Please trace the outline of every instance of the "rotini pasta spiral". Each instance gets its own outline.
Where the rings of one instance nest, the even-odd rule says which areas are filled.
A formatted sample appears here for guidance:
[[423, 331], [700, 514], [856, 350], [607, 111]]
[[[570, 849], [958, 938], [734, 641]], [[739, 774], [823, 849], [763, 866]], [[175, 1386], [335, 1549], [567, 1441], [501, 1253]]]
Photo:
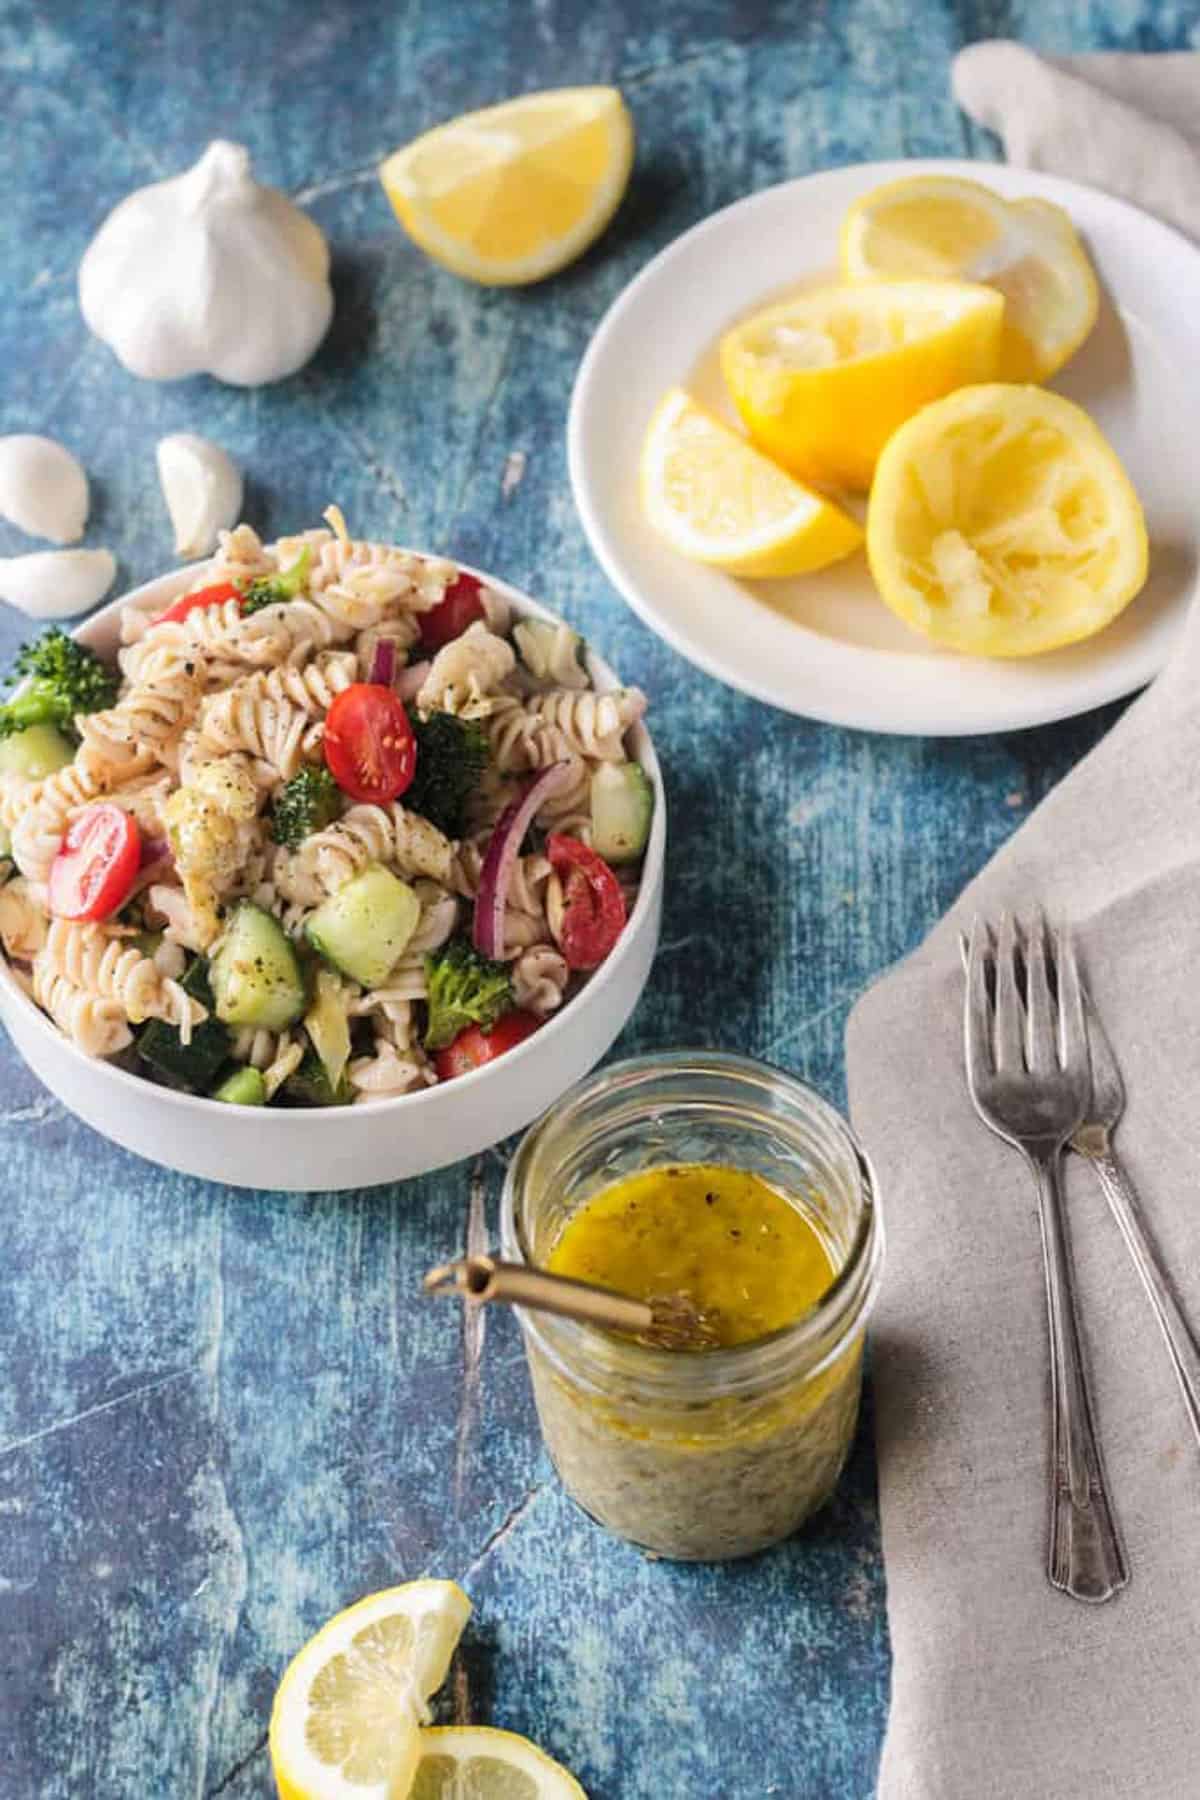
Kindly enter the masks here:
[[83, 716], [76, 721], [81, 744], [78, 760], [110, 785], [144, 768], [148, 756], [161, 763], [169, 762], [169, 753], [181, 733], [186, 717], [198, 700], [202, 685], [199, 675], [182, 669], [175, 675], [152, 684], [137, 685], [111, 709]]
[[407, 593], [412, 611], [425, 611], [438, 604], [455, 573], [454, 566], [445, 559], [419, 556], [395, 546], [360, 540], [343, 539], [326, 532], [313, 532], [299, 538], [281, 540], [278, 547], [283, 564], [293, 560], [306, 545], [313, 556], [308, 579], [309, 591], [316, 594], [366, 571], [386, 573], [398, 593]]
[[233, 528], [219, 532], [217, 553], [210, 569], [198, 579], [197, 586], [204, 586], [224, 581], [245, 586], [259, 577], [268, 576], [293, 559], [281, 557], [264, 546], [257, 533], [247, 524], [241, 523]]
[[32, 996], [63, 1033], [87, 1055], [100, 1058], [113, 1056], [128, 1047], [133, 1038], [121, 1004], [115, 999], [96, 995], [79, 988], [47, 966], [39, 953], [32, 963]]
[[85, 993], [118, 1003], [128, 1023], [139, 1024], [150, 1018], [160, 1018], [177, 1027], [185, 1045], [190, 1039], [192, 1027], [208, 1016], [199, 1002], [188, 997], [175, 981], [164, 977], [154, 961], [130, 943], [128, 936], [97, 924], [82, 924], [55, 918], [51, 921], [38, 959], [48, 977], [60, 977]]
[[531, 698], [527, 703], [529, 716], [557, 736], [559, 758], [572, 754], [602, 760], [625, 760], [624, 734], [645, 713], [646, 696], [634, 687], [601, 693], [558, 689]]
[[[210, 673], [210, 659], [189, 637], [166, 625], [154, 629], [119, 653], [118, 662], [125, 679], [136, 685], [154, 685], [173, 682], [181, 676], [195, 678], [200, 686], [208, 684]], [[221, 668], [230, 666], [217, 662], [215, 666]]]
[[500, 694], [492, 700], [490, 710], [483, 722], [494, 770], [499, 774], [527, 773], [553, 764], [571, 753], [562, 737], [528, 711], [528, 703], [515, 695]]
[[352, 1060], [347, 1069], [348, 1080], [355, 1091], [355, 1103], [361, 1103], [396, 1097], [426, 1086], [436, 1080], [436, 1075], [419, 1049], [399, 1050], [385, 1038], [377, 1038], [373, 1055]]
[[410, 956], [422, 955], [440, 948], [453, 935], [458, 921], [460, 909], [459, 900], [452, 894], [448, 894], [436, 882], [423, 880], [414, 883], [414, 888], [422, 907], [420, 921], [406, 948], [406, 954]]
[[544, 1017], [562, 1004], [569, 977], [568, 966], [560, 951], [553, 945], [539, 942], [522, 951], [512, 964], [513, 995], [517, 1006]]
[[428, 821], [395, 802], [389, 806], [355, 805], [335, 824], [309, 838], [295, 854], [279, 852], [273, 877], [278, 891], [288, 900], [314, 906], [372, 863], [383, 863], [406, 877], [422, 876], [446, 885], [453, 858], [453, 844]]
[[271, 677], [255, 676], [203, 701], [195, 749], [221, 756], [242, 750], [269, 765], [284, 782], [295, 774], [306, 756], [310, 756], [320, 742], [321, 724], [313, 721], [306, 710], [265, 692], [263, 683]]

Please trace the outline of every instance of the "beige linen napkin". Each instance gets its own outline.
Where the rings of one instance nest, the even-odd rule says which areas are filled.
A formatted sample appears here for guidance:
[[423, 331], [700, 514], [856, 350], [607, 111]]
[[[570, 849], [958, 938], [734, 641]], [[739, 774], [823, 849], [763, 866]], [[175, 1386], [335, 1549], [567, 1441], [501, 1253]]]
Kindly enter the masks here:
[[1101, 53], [1064, 57], [1042, 56], [1015, 42], [1000, 40], [973, 44], [958, 54], [953, 67], [953, 86], [958, 103], [979, 124], [1001, 136], [1010, 162], [1091, 183], [1131, 201], [1200, 239], [1200, 52], [1149, 54]]
[[974, 916], [1037, 903], [1076, 925], [1086, 973], [1125, 1077], [1129, 1105], [1116, 1137], [1191, 1322], [1200, 1327], [1200, 615], [1195, 614], [1171, 668], [1033, 814], [914, 955], [867, 993], [849, 1019], [847, 1046], [851, 1114], [879, 1169], [889, 1253], [873, 1339], [880, 1501], [894, 1667], [892, 1701], [879, 1786], [881, 1800], [1187, 1800], [1200, 1796], [1200, 1458], [1154, 1318], [1089, 1168], [1068, 1159], [1067, 1203], [1102, 1449], [1131, 1568], [1131, 1584], [1109, 1604], [1089, 1608], [1050, 1588], [1046, 1579], [1048, 1362], [1040, 1247], [1032, 1181], [1017, 1155], [977, 1122], [964, 1087], [958, 933]]

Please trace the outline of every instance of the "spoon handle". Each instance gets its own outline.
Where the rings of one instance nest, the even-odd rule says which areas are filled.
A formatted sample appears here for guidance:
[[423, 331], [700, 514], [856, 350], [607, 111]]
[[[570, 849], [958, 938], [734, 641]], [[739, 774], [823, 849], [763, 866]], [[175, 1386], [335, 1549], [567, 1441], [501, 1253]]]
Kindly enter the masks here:
[[655, 1323], [654, 1309], [649, 1303], [635, 1300], [595, 1285], [520, 1264], [502, 1261], [488, 1256], [471, 1256], [434, 1268], [424, 1277], [423, 1286], [427, 1293], [456, 1294], [470, 1303], [502, 1302], [548, 1312], [607, 1329], [635, 1334], [648, 1332]]

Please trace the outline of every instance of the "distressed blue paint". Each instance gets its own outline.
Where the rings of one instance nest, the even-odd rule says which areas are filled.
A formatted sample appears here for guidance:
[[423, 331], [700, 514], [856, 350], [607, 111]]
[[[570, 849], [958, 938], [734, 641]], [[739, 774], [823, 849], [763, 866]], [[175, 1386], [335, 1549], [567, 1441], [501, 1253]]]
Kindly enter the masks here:
[[[885, 741], [779, 717], [706, 681], [650, 636], [615, 599], [587, 554], [567, 493], [562, 425], [570, 378], [605, 304], [658, 248], [711, 209], [772, 181], [845, 160], [995, 149], [964, 126], [947, 97], [947, 59], [962, 41], [1010, 30], [1049, 47], [1184, 47], [1197, 32], [1194, 7], [1097, 0], [1084, 9], [978, 0], [589, 4], [579, 1], [234, 6], [125, 4], [118, 33], [84, 0], [43, 7], [2, 0], [0, 21], [3, 92], [0, 430], [48, 430], [75, 447], [95, 476], [91, 541], [111, 544], [130, 583], [171, 560], [152, 447], [164, 431], [197, 428], [226, 443], [247, 468], [250, 517], [266, 531], [310, 522], [336, 497], [358, 532], [445, 548], [505, 573], [559, 606], [652, 693], [675, 818], [662, 954], [624, 1051], [704, 1040], [768, 1055], [842, 1097], [841, 1030], [852, 995], [912, 944], [1027, 810], [1112, 721], [1112, 711], [1058, 728], [971, 743]], [[0, 1154], [10, 1185], [0, 1224], [0, 1789], [8, 1800], [269, 1794], [263, 1739], [273, 1685], [289, 1654], [327, 1615], [366, 1590], [425, 1571], [463, 1577], [478, 1607], [465, 1655], [473, 1715], [525, 1731], [570, 1762], [596, 1800], [858, 1800], [870, 1792], [886, 1706], [888, 1665], [872, 1468], [865, 1434], [835, 1506], [794, 1544], [742, 1567], [673, 1569], [606, 1539], [562, 1499], [541, 1452], [512, 1320], [490, 1319], [477, 1384], [465, 1386], [459, 1320], [414, 1298], [421, 1270], [462, 1241], [472, 1179], [494, 1224], [501, 1155], [399, 1189], [303, 1198], [245, 1194], [171, 1177], [112, 1149], [61, 1112], [0, 1041]], [[117, 197], [190, 161], [217, 130], [250, 143], [263, 176], [305, 196], [334, 244], [339, 307], [330, 339], [304, 375], [262, 393], [136, 383], [81, 328], [73, 272], [91, 231]], [[429, 266], [399, 235], [371, 171], [382, 152], [439, 118], [526, 87], [617, 79], [636, 114], [640, 150], [633, 189], [606, 241], [571, 271], [534, 292], [483, 294]], [[505, 499], [501, 476], [511, 451], [527, 455], [524, 481]], [[0, 652], [22, 635], [6, 611]], [[25, 547], [0, 526], [0, 554]]]

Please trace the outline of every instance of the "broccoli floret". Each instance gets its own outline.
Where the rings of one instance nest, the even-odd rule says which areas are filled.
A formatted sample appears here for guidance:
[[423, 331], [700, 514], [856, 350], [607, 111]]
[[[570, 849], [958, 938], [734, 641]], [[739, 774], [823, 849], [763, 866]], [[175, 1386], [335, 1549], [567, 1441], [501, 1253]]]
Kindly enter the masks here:
[[463, 720], [446, 713], [436, 712], [424, 721], [414, 711], [409, 714], [416, 740], [417, 756], [415, 777], [403, 797], [405, 807], [424, 816], [449, 837], [460, 837], [465, 829], [468, 800], [479, 783], [489, 758], [488, 742], [482, 729], [476, 722]]
[[241, 608], [243, 615], [249, 615], [266, 606], [294, 599], [305, 586], [312, 555], [311, 548], [306, 544], [295, 562], [286, 570], [269, 577], [261, 577], [251, 582], [245, 591]]
[[424, 1041], [427, 1050], [443, 1049], [465, 1028], [474, 1024], [487, 1031], [514, 1004], [511, 978], [507, 965], [484, 958], [464, 939], [455, 939], [440, 950], [425, 957], [428, 1017]]
[[341, 792], [329, 770], [323, 766], [305, 766], [286, 783], [274, 802], [271, 819], [271, 830], [274, 841], [291, 849], [297, 848], [306, 837], [329, 826], [341, 813]]
[[39, 639], [25, 646], [17, 656], [11, 680], [28, 682], [23, 691], [0, 706], [0, 739], [24, 730], [33, 725], [47, 723], [70, 732], [75, 715], [101, 710], [115, 703], [119, 682], [118, 673], [103, 662], [94, 652], [65, 633], [54, 626]]

